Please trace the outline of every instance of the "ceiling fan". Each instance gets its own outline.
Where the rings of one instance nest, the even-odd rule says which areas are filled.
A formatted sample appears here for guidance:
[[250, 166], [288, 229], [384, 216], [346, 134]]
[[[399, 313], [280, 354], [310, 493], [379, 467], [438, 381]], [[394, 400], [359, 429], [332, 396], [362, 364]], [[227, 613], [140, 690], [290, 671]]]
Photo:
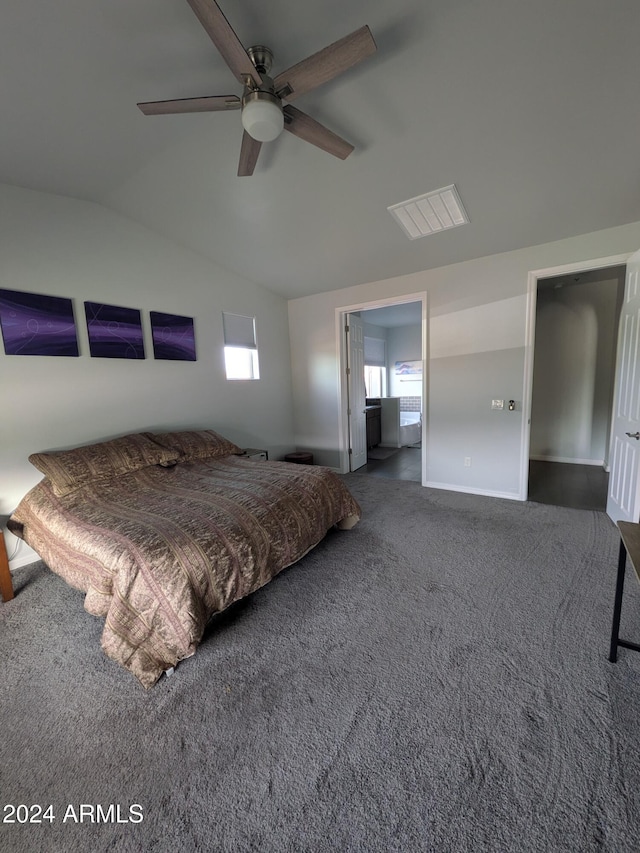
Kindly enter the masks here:
[[137, 103], [144, 115], [156, 115], [242, 109], [243, 134], [238, 171], [239, 176], [253, 175], [262, 143], [274, 140], [283, 129], [341, 159], [345, 159], [354, 149], [352, 145], [297, 108], [290, 105], [291, 101], [339, 75], [376, 51], [376, 44], [368, 27], [364, 26], [305, 59], [272, 79], [269, 75], [274, 56], [269, 48], [258, 44], [245, 50], [215, 0], [186, 0], [234, 75], [244, 87], [242, 98], [235, 95], [226, 95]]

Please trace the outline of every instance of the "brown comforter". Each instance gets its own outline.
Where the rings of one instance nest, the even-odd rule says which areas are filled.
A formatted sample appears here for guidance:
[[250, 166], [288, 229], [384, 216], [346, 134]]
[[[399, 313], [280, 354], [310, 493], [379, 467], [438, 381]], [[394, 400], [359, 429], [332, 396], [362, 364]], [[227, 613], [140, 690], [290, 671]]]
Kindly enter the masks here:
[[51, 569], [85, 594], [85, 610], [106, 619], [101, 643], [105, 653], [131, 671], [146, 688], [152, 686], [164, 670], [194, 653], [210, 617], [263, 585], [314, 547], [334, 524], [351, 527], [360, 517], [360, 509], [341, 480], [328, 468], [226, 456], [220, 459], [178, 464], [171, 468], [153, 466], [85, 486], [64, 497], [56, 496], [45, 478], [26, 495], [9, 521], [9, 528], [29, 544]]

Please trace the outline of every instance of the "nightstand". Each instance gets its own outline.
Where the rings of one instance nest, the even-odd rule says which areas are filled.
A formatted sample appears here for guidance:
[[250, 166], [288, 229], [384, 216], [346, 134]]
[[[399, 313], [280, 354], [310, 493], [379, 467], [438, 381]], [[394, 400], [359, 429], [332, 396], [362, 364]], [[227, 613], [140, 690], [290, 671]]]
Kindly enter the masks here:
[[10, 571], [4, 536], [4, 530], [0, 538], [0, 594], [5, 602], [10, 601], [14, 596]]
[[242, 455], [249, 458], [255, 460], [268, 461], [268, 453], [265, 449], [251, 448], [244, 448]]

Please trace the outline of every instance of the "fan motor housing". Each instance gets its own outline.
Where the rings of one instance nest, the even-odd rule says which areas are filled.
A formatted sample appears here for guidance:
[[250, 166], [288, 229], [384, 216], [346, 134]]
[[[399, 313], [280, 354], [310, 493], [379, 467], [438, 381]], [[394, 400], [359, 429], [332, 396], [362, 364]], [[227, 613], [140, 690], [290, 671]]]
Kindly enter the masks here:
[[255, 45], [247, 49], [247, 53], [257, 71], [262, 75], [268, 75], [273, 65], [273, 53], [269, 48], [263, 45]]

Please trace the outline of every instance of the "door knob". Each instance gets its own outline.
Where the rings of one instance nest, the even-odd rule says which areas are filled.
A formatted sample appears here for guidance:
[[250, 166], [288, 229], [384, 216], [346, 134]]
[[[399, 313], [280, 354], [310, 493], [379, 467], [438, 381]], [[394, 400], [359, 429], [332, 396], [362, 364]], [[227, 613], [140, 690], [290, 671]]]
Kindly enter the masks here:
[[629, 437], [631, 438], [635, 438], [636, 440], [640, 440], [640, 432], [631, 433], [629, 432], [624, 433]]

